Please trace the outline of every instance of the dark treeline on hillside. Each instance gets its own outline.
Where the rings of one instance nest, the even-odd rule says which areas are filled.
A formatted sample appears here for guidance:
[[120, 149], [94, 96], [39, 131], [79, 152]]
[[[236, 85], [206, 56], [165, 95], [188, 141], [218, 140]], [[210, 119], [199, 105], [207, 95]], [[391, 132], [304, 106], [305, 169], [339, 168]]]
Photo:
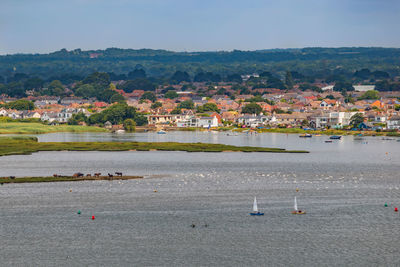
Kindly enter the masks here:
[[[169, 85], [182, 84], [181, 90], [196, 90], [194, 83], [206, 83], [209, 89], [198, 94], [209, 96], [207, 92], [212, 92], [213, 86], [221, 82], [229, 83], [237, 94], [252, 94], [254, 89], [263, 88], [292, 89], [296, 84], [300, 90], [322, 90], [315, 85], [321, 83], [335, 84], [335, 91], [354, 91], [352, 84], [375, 84], [378, 91], [400, 91], [400, 49], [378, 48], [314, 48], [254, 51], [176, 53], [162, 50], [137, 50], [113, 48], [99, 51], [63, 50], [48, 54], [28, 54], [0, 56], [0, 95], [4, 94], [13, 97], [24, 97], [30, 90], [36, 95], [44, 95], [65, 97], [73, 95], [85, 98], [93, 98], [110, 103], [123, 101], [123, 97], [114, 89], [119, 89], [129, 93], [137, 90], [154, 91], [158, 88], [165, 88], [161, 93], [172, 95], [175, 89]], [[225, 89], [219, 89], [217, 94], [230, 94]], [[251, 75], [256, 73], [244, 82], [241, 75]], [[147, 99], [155, 98], [154, 93], [145, 94]]]
[[[111, 72], [116, 75], [126, 75], [135, 69], [145, 69], [148, 76], [153, 77], [170, 77], [177, 71], [185, 71], [192, 77], [201, 72], [211, 72], [222, 77], [234, 74], [246, 74], [267, 71], [283, 75], [287, 70], [296, 71], [309, 76], [322, 76], [338, 68], [351, 73], [362, 68], [367, 68], [373, 71], [378, 70], [387, 72], [393, 76], [399, 75], [400, 49], [392, 48], [319, 48], [283, 49], [252, 51], [212, 52], [174, 52], [162, 50], [141, 49], [141, 50], [111, 48], [104, 50], [83, 51], [79, 49], [68, 51], [64, 49], [53, 53], [45, 54], [21, 54], [0, 56], [0, 76], [5, 77], [10, 77], [17, 72], [38, 76], [43, 79], [48, 79], [52, 77], [81, 75], [85, 76], [97, 71], [102, 72]], [[218, 76], [213, 79], [219, 80]]]

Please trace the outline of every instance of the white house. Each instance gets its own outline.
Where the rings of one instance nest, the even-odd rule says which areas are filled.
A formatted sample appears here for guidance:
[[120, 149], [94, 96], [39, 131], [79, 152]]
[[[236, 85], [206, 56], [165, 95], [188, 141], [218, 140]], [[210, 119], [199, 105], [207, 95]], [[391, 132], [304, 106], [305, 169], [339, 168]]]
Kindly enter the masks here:
[[400, 130], [400, 116], [395, 116], [391, 117], [388, 121], [387, 119], [387, 129], [393, 130], [394, 129]]

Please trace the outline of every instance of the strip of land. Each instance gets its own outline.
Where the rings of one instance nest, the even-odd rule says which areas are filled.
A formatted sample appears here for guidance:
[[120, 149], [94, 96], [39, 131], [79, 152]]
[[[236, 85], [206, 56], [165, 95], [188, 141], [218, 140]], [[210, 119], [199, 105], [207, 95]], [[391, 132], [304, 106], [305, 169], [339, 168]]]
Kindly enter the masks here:
[[7, 177], [0, 177], [0, 184], [13, 183], [24, 183], [47, 182], [63, 182], [82, 181], [105, 180], [121, 180], [140, 179], [144, 177], [142, 176], [115, 176], [112, 178], [107, 177], [109, 176], [99, 176], [97, 177], [93, 176], [89, 177], [85, 176], [80, 177], [66, 176], [58, 176], [56, 177], [50, 176], [48, 177], [23, 177], [17, 178], [11, 177], [13, 178]]
[[194, 143], [162, 142], [79, 142], [38, 142], [37, 137], [9, 137], [5, 138], [0, 138], [0, 156], [30, 154], [35, 152], [44, 151], [175, 151], [198, 152], [262, 152], [285, 153], [308, 153], [308, 151], [300, 150], [287, 150], [280, 148], [250, 147], [252, 146], [236, 146], [220, 144]]
[[8, 122], [6, 123], [0, 123], [0, 134], [41, 134], [57, 132], [107, 132], [107, 130], [103, 128], [91, 126], [69, 125], [64, 124], [62, 125], [49, 125], [40, 123], [32, 122]]

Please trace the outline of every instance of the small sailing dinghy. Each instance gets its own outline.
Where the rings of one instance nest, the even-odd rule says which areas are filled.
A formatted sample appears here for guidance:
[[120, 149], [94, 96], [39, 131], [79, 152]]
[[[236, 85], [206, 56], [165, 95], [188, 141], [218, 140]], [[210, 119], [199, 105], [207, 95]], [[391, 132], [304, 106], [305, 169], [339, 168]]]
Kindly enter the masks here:
[[306, 212], [298, 209], [297, 204], [297, 200], [295, 196], [294, 201], [294, 210], [290, 213], [295, 214], [300, 214], [298, 215], [302, 214], [306, 214]]
[[254, 199], [253, 208], [253, 212], [249, 214], [252, 216], [261, 216], [265, 214], [258, 211], [256, 196]]

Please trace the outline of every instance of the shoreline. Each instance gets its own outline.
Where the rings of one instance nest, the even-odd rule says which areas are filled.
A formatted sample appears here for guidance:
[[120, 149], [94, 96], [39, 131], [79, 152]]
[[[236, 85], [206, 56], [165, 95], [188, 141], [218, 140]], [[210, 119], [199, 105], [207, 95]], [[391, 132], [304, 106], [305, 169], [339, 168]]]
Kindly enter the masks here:
[[14, 138], [10, 137], [8, 138], [0, 138], [0, 156], [29, 154], [42, 151], [133, 151], [174, 151], [197, 152], [259, 152], [282, 153], [309, 153], [309, 151], [301, 150], [288, 150], [280, 148], [255, 147], [247, 146], [237, 146], [220, 144], [198, 143], [159, 142], [38, 142], [37, 137], [16, 137]]
[[141, 179], [145, 177], [141, 176], [115, 176], [112, 178], [107, 177], [109, 176], [98, 176], [100, 177], [91, 176], [87, 177], [87, 176], [78, 177], [68, 176], [56, 176], [58, 177], [50, 176], [39, 176], [37, 177], [17, 177], [13, 178], [7, 177], [0, 177], [0, 184], [21, 183], [26, 183], [49, 182], [70, 182], [89, 181], [93, 181], [106, 180], [110, 181], [117, 180], [124, 180]]

